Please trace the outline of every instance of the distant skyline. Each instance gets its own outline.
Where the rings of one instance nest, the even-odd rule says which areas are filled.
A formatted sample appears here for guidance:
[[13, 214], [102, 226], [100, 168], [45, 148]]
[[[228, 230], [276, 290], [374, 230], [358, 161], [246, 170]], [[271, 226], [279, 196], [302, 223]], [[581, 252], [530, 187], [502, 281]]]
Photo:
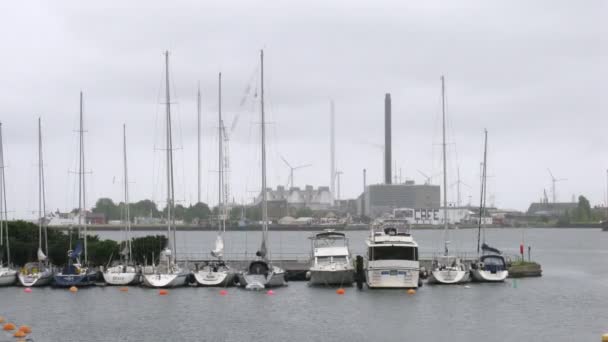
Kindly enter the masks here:
[[[131, 200], [151, 199], [164, 206], [162, 131], [163, 113], [162, 96], [163, 51], [170, 50], [176, 150], [176, 200], [185, 205], [196, 202], [196, 84], [201, 83], [203, 118], [203, 202], [217, 204], [217, 73], [223, 72], [224, 115], [230, 138], [230, 189], [236, 202], [249, 201], [259, 192], [259, 118], [256, 91], [259, 87], [259, 49], [264, 48], [268, 129], [268, 186], [288, 185], [289, 170], [280, 157], [294, 165], [313, 164], [295, 172], [295, 186], [329, 186], [329, 123], [330, 99], [336, 103], [336, 167], [340, 172], [342, 198], [354, 198], [362, 192], [362, 170], [366, 167], [369, 185], [383, 180], [384, 93], [391, 93], [393, 112], [393, 160], [404, 179], [425, 183], [420, 172], [433, 176], [432, 184], [441, 184], [440, 77], [445, 74], [449, 125], [448, 183], [454, 185], [458, 168], [463, 182], [462, 202], [479, 203], [479, 177], [484, 127], [489, 131], [488, 204], [522, 210], [541, 198], [545, 188], [551, 200], [550, 168], [555, 177], [568, 179], [557, 184], [557, 200], [563, 202], [582, 194], [595, 206], [605, 203], [608, 144], [605, 92], [608, 75], [608, 2], [596, 0], [580, 3], [564, 1], [512, 1], [501, 3], [466, 1], [451, 3], [432, 1], [310, 1], [303, 3], [268, 1], [174, 1], [107, 1], [94, 3], [27, 1], [0, 4], [0, 27], [4, 52], [0, 57], [4, 88], [0, 94], [9, 217], [31, 218], [37, 210], [37, 118], [42, 117], [48, 210], [68, 210], [78, 205], [75, 171], [77, 158], [78, 92], [84, 91], [89, 208], [99, 196], [122, 201], [122, 123], [127, 126]], [[456, 185], [449, 187], [449, 202], [456, 202]]]

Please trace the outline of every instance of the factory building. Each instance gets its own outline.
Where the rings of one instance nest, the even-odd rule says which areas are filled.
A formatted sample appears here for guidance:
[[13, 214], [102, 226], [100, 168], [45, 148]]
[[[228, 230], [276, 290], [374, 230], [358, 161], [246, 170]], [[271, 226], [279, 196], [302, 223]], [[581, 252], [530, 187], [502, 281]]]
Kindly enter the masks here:
[[[326, 210], [331, 208], [332, 198], [329, 187], [325, 186], [320, 186], [316, 189], [310, 185], [306, 185], [304, 189], [300, 189], [299, 187], [294, 187], [287, 189], [283, 186], [277, 186], [276, 190], [267, 189], [267, 201], [285, 201], [288, 210], [292, 209], [309, 208], [312, 210]], [[255, 203], [256, 205], [260, 203], [262, 199], [262, 193], [256, 199]]]
[[440, 208], [440, 186], [436, 185], [416, 185], [413, 181], [409, 181], [403, 184], [379, 184], [366, 186], [365, 193], [360, 196], [360, 203], [359, 208], [361, 213], [371, 218], [375, 218], [387, 213], [392, 213], [394, 209], [403, 208], [430, 209]]

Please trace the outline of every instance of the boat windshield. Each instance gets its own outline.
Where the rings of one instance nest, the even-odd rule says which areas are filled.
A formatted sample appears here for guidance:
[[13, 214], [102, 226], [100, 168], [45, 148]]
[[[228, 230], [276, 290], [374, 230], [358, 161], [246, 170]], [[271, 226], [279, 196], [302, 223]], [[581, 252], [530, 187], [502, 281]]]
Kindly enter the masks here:
[[505, 268], [505, 264], [504, 259], [500, 256], [486, 256], [482, 258], [482, 260], [486, 268], [490, 267], [491, 268], [503, 269]]
[[339, 247], [342, 247], [346, 246], [346, 239], [343, 237], [325, 237], [323, 238], [318, 238], [313, 240], [314, 248]]
[[370, 247], [368, 252], [369, 260], [407, 260], [418, 261], [418, 247], [402, 246], [378, 246], [376, 247]]

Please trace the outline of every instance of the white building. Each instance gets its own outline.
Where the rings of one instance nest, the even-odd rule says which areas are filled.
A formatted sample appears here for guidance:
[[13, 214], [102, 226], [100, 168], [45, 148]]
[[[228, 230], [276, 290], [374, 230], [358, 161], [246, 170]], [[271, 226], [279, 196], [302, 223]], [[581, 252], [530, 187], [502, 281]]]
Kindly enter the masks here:
[[[441, 208], [415, 208], [398, 208], [393, 210], [393, 217], [404, 219], [411, 225], [444, 225], [444, 210]], [[451, 207], [447, 209], [447, 218], [449, 224], [455, 224], [474, 223], [478, 222], [478, 215], [474, 212], [467, 208], [461, 208]], [[492, 224], [492, 217], [482, 217], [482, 224]]]

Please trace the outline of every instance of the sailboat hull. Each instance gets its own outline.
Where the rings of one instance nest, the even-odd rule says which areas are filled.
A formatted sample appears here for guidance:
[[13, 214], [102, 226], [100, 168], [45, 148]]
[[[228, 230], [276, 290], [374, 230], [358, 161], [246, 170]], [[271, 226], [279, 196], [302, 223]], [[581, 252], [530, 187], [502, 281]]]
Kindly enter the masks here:
[[108, 285], [124, 286], [129, 285], [136, 285], [141, 283], [141, 277], [139, 273], [134, 272], [116, 273], [104, 272], [103, 274], [104, 282]]
[[15, 283], [17, 276], [17, 272], [14, 270], [6, 268], [2, 268], [4, 269], [0, 269], [0, 286], [7, 286], [12, 285]]
[[53, 271], [47, 270], [39, 273], [31, 274], [27, 274], [19, 273], [18, 278], [20, 285], [26, 287], [38, 287], [50, 285], [53, 279]]
[[435, 270], [430, 273], [428, 281], [429, 284], [459, 284], [464, 283], [469, 281], [469, 272], [463, 270], [446, 269], [442, 270]]
[[183, 273], [171, 274], [153, 274], [143, 275], [143, 282], [144, 286], [152, 288], [171, 288], [185, 286], [187, 278], [188, 273], [184, 272]]
[[98, 275], [94, 272], [88, 272], [90, 273], [76, 274], [56, 274], [53, 278], [54, 281], [53, 284], [54, 287], [73, 287], [71, 286], [80, 287], [85, 287], [95, 285], [95, 282]]
[[239, 282], [240, 286], [250, 290], [261, 290], [267, 288], [272, 288], [277, 287], [286, 286], [285, 275], [286, 277], [285, 271], [275, 266], [271, 268], [274, 269], [266, 275], [262, 274], [257, 274], [243, 273], [238, 275]]
[[506, 270], [498, 271], [494, 272], [485, 270], [475, 269], [471, 270], [472, 279], [476, 282], [504, 282], [508, 275], [508, 271]]
[[200, 271], [194, 273], [194, 277], [196, 281], [197, 285], [201, 286], [218, 287], [225, 287], [234, 285], [235, 275], [232, 271], [220, 271], [216, 272], [210, 271]]

